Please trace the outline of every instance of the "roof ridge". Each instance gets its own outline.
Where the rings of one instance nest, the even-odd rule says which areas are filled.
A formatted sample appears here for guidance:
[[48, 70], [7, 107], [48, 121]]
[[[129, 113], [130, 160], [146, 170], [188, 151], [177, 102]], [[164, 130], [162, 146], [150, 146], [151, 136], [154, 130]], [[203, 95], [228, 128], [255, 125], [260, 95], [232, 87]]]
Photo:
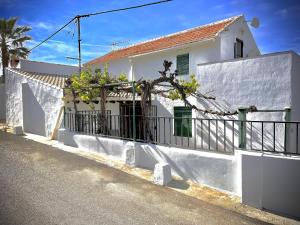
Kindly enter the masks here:
[[22, 73], [27, 73], [36, 74], [48, 76], [56, 76], [68, 78], [70, 76], [66, 75], [56, 74], [52, 73], [54, 74], [48, 73], [39, 72], [27, 71], [23, 70], [19, 68], [13, 68], [11, 67], [8, 69], [12, 70]]

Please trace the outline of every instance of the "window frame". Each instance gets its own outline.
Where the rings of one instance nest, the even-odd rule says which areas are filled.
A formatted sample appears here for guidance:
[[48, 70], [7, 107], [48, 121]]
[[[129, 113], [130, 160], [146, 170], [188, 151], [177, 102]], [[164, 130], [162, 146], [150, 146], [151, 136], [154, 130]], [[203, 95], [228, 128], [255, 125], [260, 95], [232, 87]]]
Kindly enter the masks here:
[[[236, 38], [236, 42], [234, 44], [234, 57], [235, 59], [239, 58], [243, 58], [244, 56], [244, 44], [243, 40], [242, 40], [238, 38]], [[238, 53], [238, 44], [242, 45], [241, 46], [241, 51], [239, 55]]]
[[[189, 75], [190, 71], [190, 58], [189, 54], [190, 55], [189, 53], [184, 53], [186, 54], [181, 54], [176, 56], [176, 68], [178, 72], [179, 77], [180, 76]], [[183, 56], [187, 56], [188, 60], [186, 61], [188, 61], [187, 66], [187, 73], [184, 72], [186, 72], [185, 70], [182, 74], [180, 71], [179, 64], [178, 62], [181, 57], [185, 57]]]
[[[173, 136], [181, 137], [192, 138], [193, 136], [193, 131], [192, 133], [193, 128], [192, 121], [192, 109], [184, 106], [175, 106], [173, 109], [174, 113], [173, 130]], [[184, 121], [181, 120], [187, 118], [187, 124], [184, 124]], [[181, 110], [182, 112], [180, 116], [178, 116], [178, 112], [179, 114]], [[178, 121], [180, 124], [180, 126], [177, 125]], [[181, 131], [179, 132], [178, 133], [178, 128]], [[176, 113], [176, 110], [180, 110], [178, 111]], [[188, 118], [186, 117], [188, 114]], [[183, 112], [184, 110], [186, 112]]]

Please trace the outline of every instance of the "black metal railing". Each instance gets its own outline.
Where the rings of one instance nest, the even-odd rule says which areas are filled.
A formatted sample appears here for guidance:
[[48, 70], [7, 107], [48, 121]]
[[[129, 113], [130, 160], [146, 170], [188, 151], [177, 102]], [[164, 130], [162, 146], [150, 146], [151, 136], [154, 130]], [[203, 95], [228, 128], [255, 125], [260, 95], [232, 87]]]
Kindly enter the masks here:
[[[167, 117], [143, 117], [137, 114], [134, 121], [132, 115], [110, 115], [109, 113], [103, 116], [97, 111], [82, 111], [75, 113], [65, 113], [64, 120], [64, 124], [65, 128], [71, 131], [85, 134], [96, 135], [162, 145], [198, 150], [203, 150], [224, 153], [233, 153], [235, 149], [239, 149], [252, 150], [266, 152], [274, 152], [290, 154], [300, 154], [299, 145], [299, 132], [300, 122], [266, 121], [246, 121], [222, 119], [185, 118]], [[135, 126], [135, 137], [133, 126]]]

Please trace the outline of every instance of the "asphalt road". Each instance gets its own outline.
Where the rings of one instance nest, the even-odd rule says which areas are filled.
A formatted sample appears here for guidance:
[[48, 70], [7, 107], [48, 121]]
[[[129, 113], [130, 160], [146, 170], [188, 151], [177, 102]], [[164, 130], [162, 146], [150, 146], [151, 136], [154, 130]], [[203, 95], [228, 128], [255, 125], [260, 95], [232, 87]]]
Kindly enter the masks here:
[[116, 225], [120, 224], [124, 225], [129, 224], [165, 225], [170, 224], [174, 225], [181, 224], [231, 224], [263, 224], [263, 223], [232, 211], [227, 210], [184, 195], [170, 189], [158, 186], [120, 171], [101, 164], [58, 149], [6, 133], [0, 132], [0, 225], [12, 224], [23, 225], [31, 224], [40, 225], [45, 224], [49, 225], [54, 224], [87, 225], [98, 224]]

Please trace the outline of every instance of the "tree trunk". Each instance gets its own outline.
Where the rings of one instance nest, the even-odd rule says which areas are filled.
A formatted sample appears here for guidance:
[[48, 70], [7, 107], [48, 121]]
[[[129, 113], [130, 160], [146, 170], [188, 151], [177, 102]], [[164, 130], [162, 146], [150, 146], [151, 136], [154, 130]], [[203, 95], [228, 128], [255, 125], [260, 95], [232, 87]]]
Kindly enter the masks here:
[[106, 106], [107, 92], [106, 88], [102, 87], [100, 90], [100, 115], [98, 117], [98, 124], [99, 130], [98, 128], [98, 133], [103, 134], [109, 135], [110, 133], [108, 127], [106, 115]]
[[151, 118], [149, 118], [151, 109], [151, 92], [150, 87], [148, 84], [144, 84], [143, 90], [141, 96], [141, 102], [142, 120], [142, 126], [144, 129], [144, 140], [148, 142], [150, 142], [154, 140], [152, 132], [150, 128], [150, 124], [149, 123]]

